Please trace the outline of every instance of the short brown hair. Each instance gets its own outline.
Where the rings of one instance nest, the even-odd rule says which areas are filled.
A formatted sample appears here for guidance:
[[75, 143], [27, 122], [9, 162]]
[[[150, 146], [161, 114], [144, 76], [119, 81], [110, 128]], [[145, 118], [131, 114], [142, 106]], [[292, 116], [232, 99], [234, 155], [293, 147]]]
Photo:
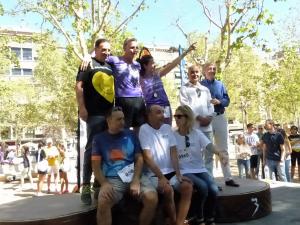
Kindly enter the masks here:
[[128, 43], [133, 42], [137, 42], [137, 39], [133, 37], [129, 38], [126, 38], [123, 44], [123, 49], [125, 50], [126, 47]]
[[95, 43], [95, 48], [98, 48], [100, 44], [104, 43], [105, 42], [110, 42], [108, 40], [104, 38], [99, 38], [101, 39], [97, 39]]
[[207, 67], [209, 67], [211, 65], [216, 65], [216, 63], [212, 61], [210, 61], [206, 62], [203, 66], [203, 71], [205, 71]]

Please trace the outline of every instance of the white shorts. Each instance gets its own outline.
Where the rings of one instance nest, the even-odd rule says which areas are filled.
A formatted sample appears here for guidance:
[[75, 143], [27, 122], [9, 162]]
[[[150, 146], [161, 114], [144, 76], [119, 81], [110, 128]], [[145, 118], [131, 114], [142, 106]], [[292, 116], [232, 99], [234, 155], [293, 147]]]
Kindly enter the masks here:
[[54, 174], [58, 174], [59, 172], [59, 167], [56, 165], [52, 166], [49, 166], [48, 169], [48, 175], [51, 175], [53, 173]]

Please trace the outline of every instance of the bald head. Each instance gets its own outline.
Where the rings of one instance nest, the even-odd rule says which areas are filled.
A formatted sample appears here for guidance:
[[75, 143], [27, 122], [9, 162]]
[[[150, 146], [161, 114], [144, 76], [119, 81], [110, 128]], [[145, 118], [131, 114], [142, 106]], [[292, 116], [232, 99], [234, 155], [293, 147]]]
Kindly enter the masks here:
[[148, 123], [153, 127], [158, 129], [163, 123], [164, 121], [164, 110], [161, 106], [157, 105], [151, 105], [147, 110]]

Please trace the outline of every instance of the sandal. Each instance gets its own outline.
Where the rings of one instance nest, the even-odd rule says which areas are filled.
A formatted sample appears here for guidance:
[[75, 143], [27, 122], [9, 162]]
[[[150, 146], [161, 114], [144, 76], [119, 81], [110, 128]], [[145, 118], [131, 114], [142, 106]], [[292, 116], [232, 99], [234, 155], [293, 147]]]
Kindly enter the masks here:
[[196, 220], [196, 224], [199, 225], [205, 225], [204, 218], [199, 219], [198, 217]]
[[208, 220], [207, 218], [205, 225], [217, 225], [215, 223], [215, 219], [213, 218], [209, 218]]

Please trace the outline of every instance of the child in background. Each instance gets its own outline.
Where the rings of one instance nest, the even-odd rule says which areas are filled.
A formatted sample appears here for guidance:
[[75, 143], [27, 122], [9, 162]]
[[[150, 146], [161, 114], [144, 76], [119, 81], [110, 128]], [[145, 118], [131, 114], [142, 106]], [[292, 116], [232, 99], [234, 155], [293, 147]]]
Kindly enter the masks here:
[[29, 180], [31, 184], [31, 189], [33, 189], [33, 181], [31, 173], [32, 167], [31, 159], [29, 149], [27, 146], [23, 146], [23, 169], [21, 173], [21, 179], [20, 177], [21, 182], [20, 183], [20, 187], [19, 191], [23, 191], [24, 182], [24, 178], [28, 176]]

